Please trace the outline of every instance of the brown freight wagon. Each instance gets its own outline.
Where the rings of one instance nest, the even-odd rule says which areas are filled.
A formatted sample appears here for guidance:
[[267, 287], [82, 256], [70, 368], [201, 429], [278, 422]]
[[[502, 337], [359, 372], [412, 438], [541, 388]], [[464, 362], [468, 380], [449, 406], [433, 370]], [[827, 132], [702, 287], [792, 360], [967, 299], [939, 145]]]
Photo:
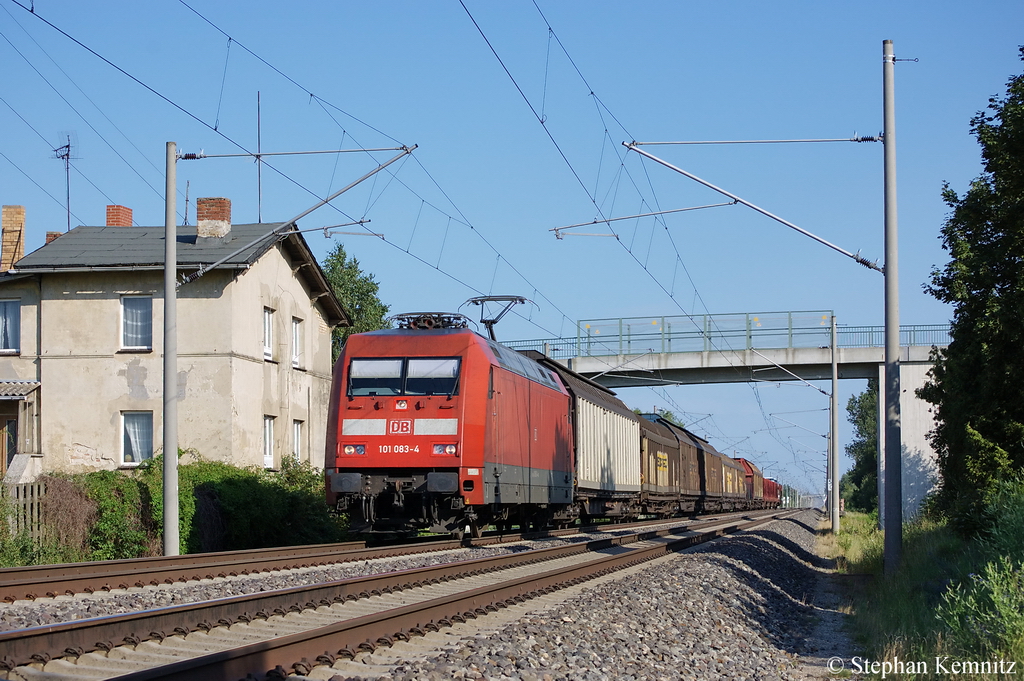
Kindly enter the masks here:
[[753, 463], [743, 458], [734, 459], [743, 466], [745, 472], [747, 492], [746, 497], [748, 501], [748, 508], [754, 509], [765, 508], [765, 482], [761, 470]]
[[721, 456], [723, 472], [723, 510], [735, 510], [748, 508], [745, 477], [745, 469], [733, 459], [715, 450], [716, 455]]
[[644, 513], [665, 516], [674, 515], [685, 510], [692, 510], [692, 500], [690, 508], [685, 508], [684, 495], [681, 488], [683, 477], [683, 468], [680, 453], [680, 444], [672, 431], [652, 418], [653, 415], [641, 415], [640, 423], [641, 447], [641, 502]]
[[680, 498], [680, 511], [685, 512], [694, 512], [700, 508], [704, 494], [704, 487], [700, 464], [698, 460], [698, 449], [694, 440], [689, 431], [655, 414], [643, 414], [643, 418], [656, 422], [664, 428], [674, 437], [679, 449], [678, 472], [677, 482]]
[[687, 499], [693, 499], [693, 510], [699, 512], [721, 510], [723, 506], [723, 473], [722, 456], [704, 440], [684, 428], [659, 417], [658, 422], [670, 430], [679, 442], [683, 477], [682, 483]]

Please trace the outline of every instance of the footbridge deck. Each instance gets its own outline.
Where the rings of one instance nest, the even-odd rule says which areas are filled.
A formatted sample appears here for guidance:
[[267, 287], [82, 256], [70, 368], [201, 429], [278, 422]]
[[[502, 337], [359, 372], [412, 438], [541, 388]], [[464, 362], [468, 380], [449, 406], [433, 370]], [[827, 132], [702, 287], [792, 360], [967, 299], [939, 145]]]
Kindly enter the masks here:
[[[578, 323], [576, 337], [513, 341], [505, 344], [518, 350], [530, 349], [539, 351], [608, 387], [794, 380], [826, 380], [831, 378], [831, 311], [804, 311], [584, 320]], [[884, 359], [884, 326], [838, 326], [836, 342], [839, 378], [866, 378], [877, 376]], [[931, 347], [946, 347], [949, 342], [950, 324], [902, 326], [900, 331], [901, 363], [930, 364]]]

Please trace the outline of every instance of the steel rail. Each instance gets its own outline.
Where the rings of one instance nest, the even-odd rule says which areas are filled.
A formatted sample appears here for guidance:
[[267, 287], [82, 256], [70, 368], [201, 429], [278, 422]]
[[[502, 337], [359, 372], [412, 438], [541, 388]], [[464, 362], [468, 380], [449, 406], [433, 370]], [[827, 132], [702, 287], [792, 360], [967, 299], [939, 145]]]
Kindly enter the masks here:
[[174, 582], [252, 573], [261, 571], [328, 564], [349, 554], [367, 551], [365, 542], [356, 542], [197, 554], [119, 560], [32, 566], [0, 569], [0, 601], [29, 600], [44, 596], [54, 596]]
[[[708, 527], [730, 526], [736, 521], [716, 519], [708, 521], [652, 530], [512, 554], [387, 573], [187, 604], [116, 616], [79, 620], [0, 633], [0, 670], [68, 655], [79, 655], [98, 650], [109, 650], [125, 643], [132, 644], [198, 630], [209, 630], [219, 626], [281, 614], [418, 587], [503, 569], [565, 557], [659, 537], [683, 534], [689, 536]], [[750, 520], [748, 514], [739, 520]]]
[[625, 529], [650, 523], [600, 525], [532, 533], [493, 534], [474, 539], [454, 540], [444, 537], [433, 540], [390, 546], [369, 546], [363, 541], [171, 556], [163, 556], [122, 560], [32, 566], [0, 569], [0, 602], [7, 602], [154, 585], [169, 584], [221, 577], [255, 574], [262, 572], [310, 567], [435, 551], [516, 541], [545, 536], [561, 536], [597, 528]]
[[379, 645], [388, 645], [457, 622], [475, 618], [519, 602], [564, 588], [732, 533], [794, 514], [799, 511], [792, 511], [687, 536], [648, 547], [639, 548], [571, 568], [554, 570], [349, 620], [310, 630], [125, 675], [118, 678], [122, 681], [219, 681], [224, 679], [285, 678], [290, 672], [281, 660], [290, 660], [291, 672], [307, 675], [315, 665], [330, 664], [339, 657], [352, 657], [360, 650], [374, 651]]

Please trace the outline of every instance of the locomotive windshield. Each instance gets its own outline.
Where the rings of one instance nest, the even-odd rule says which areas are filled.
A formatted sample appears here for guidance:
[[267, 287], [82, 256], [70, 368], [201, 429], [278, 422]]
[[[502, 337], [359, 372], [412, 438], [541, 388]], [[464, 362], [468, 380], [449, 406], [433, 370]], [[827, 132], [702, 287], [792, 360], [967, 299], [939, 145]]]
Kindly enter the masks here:
[[457, 395], [460, 358], [455, 357], [448, 358], [390, 358], [382, 359], [358, 358], [351, 361], [349, 368], [348, 396], [431, 395]]

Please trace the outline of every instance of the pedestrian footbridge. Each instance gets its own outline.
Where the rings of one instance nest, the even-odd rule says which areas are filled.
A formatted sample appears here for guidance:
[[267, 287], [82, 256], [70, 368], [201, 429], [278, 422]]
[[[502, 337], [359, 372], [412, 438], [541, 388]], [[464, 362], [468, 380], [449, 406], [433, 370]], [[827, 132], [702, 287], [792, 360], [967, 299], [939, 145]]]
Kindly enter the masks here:
[[[832, 311], [808, 311], [584, 320], [578, 323], [576, 337], [517, 341], [503, 343], [518, 350], [537, 350], [608, 388], [689, 384], [832, 379]], [[908, 519], [916, 514], [924, 497], [932, 490], [936, 476], [935, 456], [926, 437], [936, 424], [928, 404], [916, 398], [915, 391], [927, 381], [933, 347], [944, 348], [950, 343], [950, 324], [902, 326], [900, 330], [900, 407], [903, 516]], [[884, 385], [884, 326], [838, 326], [834, 337], [838, 376], [842, 379], [879, 378], [879, 385]], [[883, 429], [879, 429], [878, 449], [884, 462]], [[880, 400], [879, 424], [885, 420]]]
[[[798, 380], [827, 380], [831, 379], [832, 349], [831, 311], [806, 311], [580, 320], [575, 337], [505, 342], [510, 348], [537, 350], [609, 388], [659, 385]], [[864, 379], [879, 376], [879, 366], [884, 363], [884, 326], [841, 326], [837, 326], [835, 342], [839, 377]], [[931, 349], [949, 344], [949, 324], [901, 326], [900, 334], [900, 364], [930, 365]]]

